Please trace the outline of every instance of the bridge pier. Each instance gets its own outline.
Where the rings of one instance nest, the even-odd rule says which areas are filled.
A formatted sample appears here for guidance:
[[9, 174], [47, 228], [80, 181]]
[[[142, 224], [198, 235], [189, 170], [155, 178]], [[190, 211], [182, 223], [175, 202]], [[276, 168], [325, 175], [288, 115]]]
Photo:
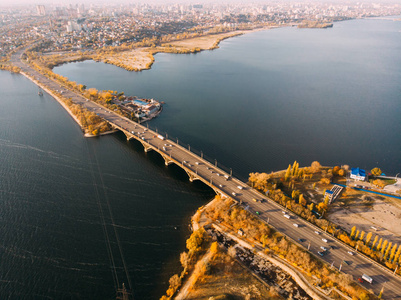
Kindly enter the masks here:
[[163, 158], [165, 162], [166, 167], [167, 166], [173, 163], [174, 163], [168, 156], [162, 155]]

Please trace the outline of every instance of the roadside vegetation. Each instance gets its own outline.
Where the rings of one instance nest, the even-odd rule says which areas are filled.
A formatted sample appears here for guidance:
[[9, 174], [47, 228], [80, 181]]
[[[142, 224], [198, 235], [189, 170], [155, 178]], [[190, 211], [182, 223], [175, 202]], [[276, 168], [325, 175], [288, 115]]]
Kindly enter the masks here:
[[[330, 208], [329, 199], [324, 197], [324, 190], [329, 189], [332, 181], [339, 181], [345, 183], [345, 175], [349, 168], [348, 166], [330, 168], [321, 166], [319, 162], [313, 162], [310, 167], [299, 168], [299, 164], [295, 161], [293, 165], [289, 165], [286, 171], [278, 172], [269, 174], [265, 173], [250, 173], [248, 185], [250, 185], [297, 215], [327, 232], [341, 241], [374, 260], [401, 275], [401, 270], [399, 266], [401, 263], [401, 247], [386, 240], [385, 241], [379, 236], [369, 232], [359, 231], [355, 226], [350, 233], [325, 218], [326, 214]], [[346, 198], [351, 191], [349, 187], [342, 193], [341, 198]], [[315, 192], [320, 189], [323, 193]]]
[[365, 290], [353, 281], [352, 276], [341, 273], [337, 271], [299, 246], [289, 240], [284, 236], [238, 205], [233, 205], [234, 201], [230, 199], [224, 200], [217, 196], [215, 201], [206, 209], [205, 214], [211, 220], [226, 228], [233, 233], [237, 233], [240, 229], [243, 233], [243, 236], [249, 243], [261, 245], [265, 250], [266, 254], [274, 254], [284, 259], [296, 267], [302, 270], [306, 276], [318, 286], [323, 289], [330, 289], [334, 287], [354, 299], [376, 299], [376, 297]]

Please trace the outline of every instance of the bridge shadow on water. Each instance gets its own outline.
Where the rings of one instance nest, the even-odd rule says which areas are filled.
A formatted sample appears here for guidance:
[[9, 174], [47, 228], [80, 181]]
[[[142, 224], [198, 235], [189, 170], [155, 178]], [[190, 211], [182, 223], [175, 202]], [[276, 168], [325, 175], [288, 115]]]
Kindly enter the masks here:
[[113, 135], [118, 142], [127, 146], [128, 150], [133, 152], [138, 155], [151, 164], [159, 169], [162, 174], [189, 185], [194, 192], [198, 192], [204, 195], [209, 193], [211, 199], [215, 194], [212, 188], [205, 184], [199, 180], [195, 180], [192, 182], [190, 182], [188, 174], [179, 166], [174, 163], [166, 166], [163, 157], [156, 151], [152, 150], [146, 153], [143, 146], [140, 142], [135, 139], [127, 140], [125, 134], [119, 131]]

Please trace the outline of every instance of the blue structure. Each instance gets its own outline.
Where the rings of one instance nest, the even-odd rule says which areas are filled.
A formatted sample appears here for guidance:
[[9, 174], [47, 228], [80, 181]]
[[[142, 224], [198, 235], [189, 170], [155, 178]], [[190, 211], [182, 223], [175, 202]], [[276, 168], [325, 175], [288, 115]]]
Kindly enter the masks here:
[[351, 171], [350, 178], [351, 178], [356, 180], [365, 181], [366, 177], [366, 171], [362, 169], [358, 168], [352, 168]]

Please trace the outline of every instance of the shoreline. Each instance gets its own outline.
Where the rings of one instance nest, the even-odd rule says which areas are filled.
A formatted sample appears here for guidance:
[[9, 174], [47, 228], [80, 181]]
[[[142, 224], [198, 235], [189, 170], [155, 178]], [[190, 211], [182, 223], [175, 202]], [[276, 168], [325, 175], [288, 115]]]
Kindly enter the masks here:
[[[139, 72], [151, 69], [155, 61], [155, 55], [159, 53], [184, 54], [188, 54], [214, 50], [219, 48], [219, 44], [223, 41], [230, 38], [240, 36], [249, 33], [285, 27], [283, 26], [267, 26], [248, 30], [237, 30], [232, 32], [212, 34], [176, 41], [163, 43], [155, 48], [147, 47], [139, 47], [131, 50], [119, 52], [113, 56], [106, 56], [102, 58], [96, 57], [96, 54], [90, 55], [87, 54], [71, 59], [67, 56], [65, 60], [57, 62], [51, 69], [52, 70], [56, 67], [67, 63], [82, 62], [88, 60], [110, 64], [121, 68], [131, 72]], [[173, 49], [165, 45], [172, 45], [174, 48], [174, 43], [181, 43], [203, 38], [211, 38], [218, 35], [225, 35], [216, 39], [211, 46], [203, 48], [196, 44], [195, 44], [190, 47], [179, 46]], [[139, 55], [136, 58], [134, 55], [129, 63], [121, 62], [121, 56], [124, 54], [133, 54], [131, 53]], [[136, 64], [128, 65], [139, 58], [145, 60], [140, 64], [134, 65]], [[120, 58], [120, 62], [116, 60]]]
[[24, 72], [20, 70], [20, 74], [24, 76], [35, 84], [57, 101], [67, 112], [72, 118], [80, 127], [84, 137], [86, 138], [95, 137], [103, 135], [113, 134], [119, 130], [111, 130], [94, 135], [90, 133], [87, 133], [85, 129], [80, 121], [74, 114], [61, 98], [52, 91], [36, 80]]

